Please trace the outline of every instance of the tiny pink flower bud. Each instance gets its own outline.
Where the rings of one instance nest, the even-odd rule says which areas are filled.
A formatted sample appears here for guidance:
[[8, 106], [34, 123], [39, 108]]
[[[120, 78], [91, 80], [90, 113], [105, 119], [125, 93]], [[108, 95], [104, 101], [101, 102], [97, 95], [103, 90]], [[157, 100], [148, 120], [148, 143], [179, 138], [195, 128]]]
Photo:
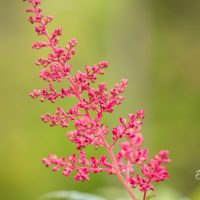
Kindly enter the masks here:
[[41, 95], [41, 90], [33, 90], [30, 94], [30, 96], [34, 99]]
[[77, 40], [75, 39], [71, 39], [69, 42], [69, 44], [71, 48], [76, 46], [77, 44]]

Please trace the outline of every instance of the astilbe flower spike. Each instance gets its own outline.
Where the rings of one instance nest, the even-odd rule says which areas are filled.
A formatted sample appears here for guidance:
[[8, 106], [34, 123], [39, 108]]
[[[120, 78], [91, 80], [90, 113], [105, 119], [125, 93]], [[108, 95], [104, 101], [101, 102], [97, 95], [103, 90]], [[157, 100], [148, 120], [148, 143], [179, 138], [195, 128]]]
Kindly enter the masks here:
[[[41, 0], [28, 0], [30, 7], [25, 10], [32, 15], [29, 18], [30, 23], [35, 25], [35, 31], [40, 36], [44, 36], [47, 41], [35, 42], [32, 46], [33, 49], [49, 48], [51, 51], [46, 58], [39, 58], [35, 64], [42, 67], [39, 77], [43, 79], [49, 83], [47, 88], [32, 91], [30, 95], [33, 99], [40, 98], [41, 102], [48, 101], [55, 103], [59, 98], [76, 97], [79, 102], [67, 111], [59, 106], [55, 114], [47, 113], [41, 117], [43, 122], [47, 123], [51, 126], [60, 126], [64, 128], [68, 127], [70, 122], [74, 122], [75, 130], [67, 134], [68, 138], [75, 144], [79, 155], [74, 154], [66, 157], [59, 158], [55, 155], [50, 155], [42, 161], [48, 167], [53, 167], [52, 170], [57, 171], [62, 170], [64, 176], [69, 177], [73, 171], [76, 171], [74, 181], [87, 181], [91, 172], [95, 173], [106, 172], [111, 175], [116, 175], [127, 190], [133, 200], [137, 199], [132, 189], [138, 187], [143, 194], [143, 200], [145, 200], [147, 195], [147, 190], [154, 190], [153, 183], [163, 181], [169, 177], [165, 164], [169, 162], [168, 151], [161, 151], [148, 162], [148, 149], [142, 149], [144, 138], [141, 132], [142, 119], [144, 118], [144, 111], [140, 110], [135, 114], [129, 114], [128, 119], [119, 118], [119, 126], [112, 129], [112, 143], [108, 144], [108, 139], [109, 127], [105, 125], [100, 121], [105, 113], [113, 113], [115, 106], [120, 105], [124, 98], [122, 95], [128, 84], [128, 80], [122, 79], [120, 83], [115, 85], [109, 92], [106, 83], [99, 83], [98, 88], [93, 88], [92, 83], [96, 82], [98, 75], [103, 75], [106, 68], [108, 68], [108, 62], [103, 61], [96, 65], [92, 66], [86, 65], [84, 71], [78, 71], [76, 75], [71, 75], [72, 66], [70, 62], [76, 51], [77, 39], [70, 40], [67, 45], [63, 48], [59, 46], [59, 39], [62, 34], [62, 27], [55, 28], [52, 33], [48, 32], [47, 27], [53, 20], [53, 16], [46, 16], [42, 13]], [[108, 151], [109, 158], [105, 155], [100, 156], [100, 158], [93, 157], [87, 158], [84, 148], [91, 144], [96, 148], [103, 147]], [[66, 80], [70, 83], [70, 87], [64, 87], [59, 90], [55, 90], [55, 82], [59, 83]], [[140, 169], [139, 173], [135, 171], [136, 165]], [[120, 150], [113, 150], [119, 144]]]

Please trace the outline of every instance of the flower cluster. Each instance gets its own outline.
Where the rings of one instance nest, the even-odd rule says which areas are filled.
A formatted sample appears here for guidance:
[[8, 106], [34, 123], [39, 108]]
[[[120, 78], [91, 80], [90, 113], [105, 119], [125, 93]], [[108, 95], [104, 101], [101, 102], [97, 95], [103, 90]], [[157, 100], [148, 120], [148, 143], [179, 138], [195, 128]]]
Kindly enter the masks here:
[[[159, 155], [155, 155], [154, 158], [149, 161], [148, 164], [143, 164], [141, 165], [141, 169], [143, 176], [142, 178], [138, 173], [134, 179], [134, 177], [130, 177], [129, 180], [131, 184], [132, 187], [134, 188], [138, 186], [139, 186], [140, 190], [144, 192], [148, 190], [148, 189], [153, 190], [154, 190], [154, 188], [152, 184], [154, 182], [159, 182], [169, 178], [169, 176], [165, 166], [162, 165], [171, 161], [170, 160], [168, 157], [169, 152], [167, 151], [160, 151]], [[144, 160], [146, 160], [147, 157], [145, 152]], [[140, 151], [139, 153], [141, 153]]]
[[[166, 166], [162, 165], [170, 162], [167, 151], [162, 151], [148, 162], [148, 149], [142, 149], [144, 138], [141, 132], [141, 128], [144, 115], [144, 110], [139, 110], [135, 115], [130, 113], [127, 121], [124, 117], [119, 119], [120, 124], [111, 130], [112, 140], [110, 145], [108, 142], [109, 127], [103, 124], [101, 120], [105, 112], [113, 113], [116, 106], [121, 104], [124, 98], [122, 95], [127, 87], [128, 81], [124, 78], [109, 91], [105, 82], [98, 83], [98, 88], [94, 88], [92, 84], [96, 82], [98, 76], [104, 74], [104, 70], [108, 67], [108, 62], [104, 61], [92, 66], [86, 65], [83, 71], [78, 71], [75, 75], [71, 75], [72, 66], [70, 61], [76, 52], [77, 39], [73, 39], [68, 42], [64, 48], [59, 46], [59, 39], [62, 35], [62, 27], [57, 27], [51, 34], [47, 29], [48, 24], [53, 21], [53, 17], [44, 15], [40, 6], [42, 0], [27, 0], [31, 7], [25, 10], [32, 15], [29, 18], [30, 23], [35, 25], [35, 30], [38, 35], [46, 37], [46, 41], [35, 42], [32, 46], [33, 49], [49, 48], [51, 51], [46, 58], [41, 57], [36, 61], [36, 65], [41, 67], [39, 77], [48, 82], [48, 87], [41, 89], [32, 91], [30, 95], [33, 99], [40, 98], [41, 102], [48, 101], [55, 103], [59, 98], [74, 97], [78, 100], [76, 104], [68, 110], [64, 108], [58, 107], [55, 114], [47, 113], [41, 117], [42, 121], [52, 126], [60, 126], [64, 128], [68, 127], [70, 122], [74, 124], [75, 130], [67, 133], [67, 137], [75, 144], [80, 156], [74, 154], [70, 156], [59, 158], [55, 155], [51, 155], [43, 159], [43, 163], [54, 171], [62, 170], [64, 176], [69, 177], [73, 171], [77, 172], [74, 178], [75, 181], [88, 181], [90, 172], [97, 173], [106, 171], [110, 174], [117, 176], [134, 200], [137, 199], [132, 189], [138, 187], [144, 194], [143, 200], [146, 200], [147, 190], [154, 190], [152, 183], [162, 181], [169, 177]], [[93, 157], [87, 158], [84, 148], [92, 144], [95, 148], [104, 147], [107, 151], [108, 155], [103, 155], [99, 158]], [[68, 80], [68, 85], [59, 89], [55, 89], [55, 84]], [[119, 145], [121, 149], [114, 148]], [[140, 171], [135, 170], [136, 167], [140, 169]]]
[[51, 170], [56, 171], [57, 171], [61, 168], [63, 168], [63, 175], [67, 177], [75, 170], [78, 173], [74, 176], [74, 180], [77, 181], [85, 181], [89, 180], [89, 173], [91, 172], [96, 173], [105, 171], [110, 173], [114, 173], [114, 171], [112, 168], [112, 164], [109, 163], [106, 156], [101, 156], [99, 160], [97, 158], [93, 157], [90, 158], [90, 160], [87, 159], [84, 151], [80, 151], [80, 155], [78, 159], [75, 154], [72, 155], [66, 158], [57, 158], [57, 156], [55, 155], [49, 155], [48, 158], [43, 159], [43, 163], [48, 167], [54, 165], [53, 169]]

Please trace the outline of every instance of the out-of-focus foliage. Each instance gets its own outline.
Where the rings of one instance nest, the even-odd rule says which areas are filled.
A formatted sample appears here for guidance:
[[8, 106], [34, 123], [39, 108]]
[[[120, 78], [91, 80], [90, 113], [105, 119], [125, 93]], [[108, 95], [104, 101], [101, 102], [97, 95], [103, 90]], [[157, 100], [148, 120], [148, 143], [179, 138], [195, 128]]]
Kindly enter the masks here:
[[86, 194], [88, 193], [82, 193], [74, 191], [59, 191], [55, 192], [51, 192], [44, 195], [39, 199], [42, 200], [57, 200], [61, 199], [72, 200], [105, 200], [105, 198], [100, 197], [96, 195]]
[[[200, 107], [200, 55], [200, 1], [174, 0], [161, 1], [157, 0], [103, 0], [99, 1], [89, 0], [44, 0], [44, 7], [47, 13], [56, 16], [55, 25], [62, 25], [64, 30], [63, 44], [75, 36], [79, 42], [76, 56], [73, 62], [75, 71], [87, 64], [93, 64], [106, 59], [111, 63], [104, 80], [111, 86], [122, 78], [129, 78], [129, 86], [126, 93], [127, 100], [116, 110], [116, 114], [112, 116], [108, 115], [103, 121], [116, 126], [119, 116], [125, 116], [136, 109], [143, 108], [147, 111], [143, 131], [146, 138], [145, 145], [151, 146], [152, 154], [157, 152], [161, 149], [170, 149], [173, 162], [170, 165], [171, 180], [157, 187], [157, 199], [189, 199], [196, 200], [200, 199], [200, 181], [196, 180], [195, 175], [196, 170], [200, 169], [199, 146], [200, 137], [199, 133]], [[45, 54], [44, 51], [36, 52], [31, 49], [31, 44], [37, 40], [32, 28], [26, 21], [24, 12], [25, 4], [20, 1], [6, 0], [0, 0], [0, 53], [1, 57], [0, 64], [1, 69], [0, 78], [0, 123], [1, 127], [0, 138], [0, 155], [1, 159], [0, 172], [0, 185], [1, 199], [11, 200], [15, 199], [26, 200], [34, 200], [43, 194], [50, 191], [65, 190], [77, 190], [91, 193], [98, 193], [98, 189], [102, 187], [122, 187], [114, 177], [101, 174], [92, 177], [88, 183], [74, 183], [72, 178], [66, 179], [61, 176], [52, 173], [41, 164], [41, 158], [51, 153], [56, 153], [60, 156], [72, 153], [75, 147], [64, 138], [67, 130], [56, 128], [50, 128], [40, 121], [39, 116], [46, 112], [55, 112], [56, 105], [34, 101], [28, 97], [29, 92], [35, 88], [45, 87], [46, 83], [37, 78], [39, 70], [33, 65], [37, 56]], [[69, 105], [73, 104], [73, 100], [66, 100], [66, 110]], [[95, 152], [92, 148], [87, 151]]]

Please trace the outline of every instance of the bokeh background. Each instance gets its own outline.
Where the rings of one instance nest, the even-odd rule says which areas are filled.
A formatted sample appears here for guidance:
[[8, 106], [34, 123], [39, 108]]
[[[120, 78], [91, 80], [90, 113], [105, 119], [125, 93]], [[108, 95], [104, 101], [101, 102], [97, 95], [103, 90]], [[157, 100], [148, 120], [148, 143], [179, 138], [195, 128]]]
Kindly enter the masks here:
[[[200, 113], [200, 14], [200, 1], [174, 0], [163, 1], [157, 0], [76, 0], [44, 0], [43, 5], [45, 12], [57, 17], [53, 25], [62, 25], [64, 29], [64, 36], [61, 41], [64, 45], [69, 39], [76, 37], [79, 42], [76, 55], [73, 61], [75, 71], [81, 68], [86, 64], [95, 64], [102, 60], [109, 60], [110, 66], [103, 79], [111, 86], [122, 78], [129, 78], [129, 86], [126, 92], [126, 101], [116, 111], [114, 115], [105, 117], [105, 122], [111, 126], [117, 125], [118, 116], [125, 116], [130, 112], [134, 112], [140, 108], [145, 108], [146, 116], [143, 131], [146, 138], [145, 146], [149, 147], [152, 155], [162, 149], [169, 149], [173, 161], [169, 166], [171, 179], [156, 186], [157, 190], [157, 199], [176, 200], [200, 200], [200, 182], [195, 177], [195, 172], [200, 169], [200, 137], [199, 133]], [[37, 57], [46, 53], [45, 51], [38, 52], [31, 50], [31, 44], [38, 39], [31, 25], [27, 23], [24, 11], [26, 5], [22, 1], [0, 0], [0, 112], [0, 200], [36, 200], [41, 195], [51, 191], [64, 190], [74, 190], [99, 194], [109, 197], [121, 190], [121, 186], [114, 177], [100, 174], [92, 177], [88, 183], [74, 183], [72, 178], [66, 179], [59, 173], [53, 173], [41, 164], [41, 158], [51, 153], [55, 153], [60, 156], [67, 155], [73, 152], [74, 146], [68, 142], [65, 136], [66, 130], [59, 128], [50, 128], [41, 122], [39, 116], [46, 112], [55, 112], [56, 105], [32, 100], [28, 95], [32, 89], [45, 87], [47, 83], [37, 78], [39, 69], [33, 65]], [[68, 106], [74, 102], [65, 101], [63, 105]], [[89, 153], [94, 151], [92, 148]]]

